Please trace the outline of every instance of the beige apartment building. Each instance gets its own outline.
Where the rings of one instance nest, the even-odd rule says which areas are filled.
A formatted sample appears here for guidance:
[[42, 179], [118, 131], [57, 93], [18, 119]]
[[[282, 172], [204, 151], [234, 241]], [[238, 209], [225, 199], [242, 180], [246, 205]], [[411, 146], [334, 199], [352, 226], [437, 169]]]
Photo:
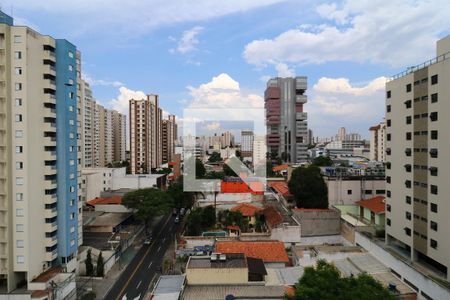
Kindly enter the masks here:
[[147, 98], [138, 100], [132, 99], [129, 101], [130, 135], [130, 154], [131, 160], [130, 162], [132, 174], [150, 174], [152, 169], [159, 168], [162, 163], [162, 110], [159, 106], [158, 99], [158, 95], [150, 94]]
[[370, 161], [377, 161], [384, 162], [386, 158], [386, 126], [385, 122], [381, 122], [376, 125], [369, 128], [370, 134]]
[[112, 155], [113, 161], [118, 162], [125, 160], [126, 142], [126, 116], [114, 110], [111, 110], [112, 116], [112, 127], [113, 151]]
[[447, 115], [450, 109], [450, 36], [437, 42], [437, 57], [391, 78], [386, 85], [386, 155], [387, 166], [386, 175], [387, 186], [386, 209], [386, 241], [413, 261], [426, 266], [448, 280], [450, 279], [450, 203], [449, 199], [450, 191], [450, 119]]
[[172, 161], [175, 150], [175, 142], [177, 138], [177, 128], [176, 119], [175, 115], [169, 115], [167, 119], [162, 120], [162, 164], [168, 163]]

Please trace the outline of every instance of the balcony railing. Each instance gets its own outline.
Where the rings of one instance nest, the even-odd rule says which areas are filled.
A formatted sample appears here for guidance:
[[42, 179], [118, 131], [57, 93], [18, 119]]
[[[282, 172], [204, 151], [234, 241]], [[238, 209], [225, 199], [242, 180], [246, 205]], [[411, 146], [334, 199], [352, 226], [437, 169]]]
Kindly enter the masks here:
[[400, 78], [414, 72], [429, 66], [446, 60], [450, 58], [450, 52], [448, 52], [441, 55], [415, 66], [409, 67], [404, 71], [392, 76], [388, 78], [387, 82]]

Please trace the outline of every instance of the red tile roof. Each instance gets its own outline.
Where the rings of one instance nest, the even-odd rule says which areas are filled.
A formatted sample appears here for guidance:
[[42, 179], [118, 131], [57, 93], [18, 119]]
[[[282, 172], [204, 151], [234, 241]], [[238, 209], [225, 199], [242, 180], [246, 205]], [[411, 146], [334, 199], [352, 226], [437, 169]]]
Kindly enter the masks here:
[[379, 125], [374, 125], [376, 126], [371, 126], [369, 129], [369, 131], [377, 130], [380, 129], [381, 126]]
[[274, 189], [280, 194], [284, 196], [286, 196], [290, 195], [288, 185], [286, 181], [268, 181], [268, 185], [272, 188]]
[[283, 164], [281, 165], [280, 165], [273, 167], [273, 172], [278, 172], [283, 170], [287, 170], [288, 168], [288, 164]]
[[87, 204], [94, 206], [97, 205], [116, 205], [121, 204], [122, 198], [121, 196], [114, 196], [105, 198], [97, 197], [97, 198], [87, 201]]
[[60, 266], [54, 266], [56, 267], [51, 267], [51, 268], [43, 272], [31, 281], [34, 282], [39, 282], [44, 283], [42, 282], [47, 282], [55, 276], [62, 272], [63, 270], [64, 269]]
[[361, 200], [355, 203], [363, 207], [368, 209], [373, 212], [377, 214], [384, 213], [385, 211], [385, 197], [383, 196], [377, 196], [372, 198], [364, 200]]
[[216, 242], [216, 252], [221, 253], [242, 253], [249, 257], [261, 259], [266, 263], [271, 262], [278, 262], [287, 263], [289, 262], [289, 258], [285, 249], [283, 242], [277, 241], [257, 241], [253, 242]]
[[268, 223], [270, 227], [276, 226], [277, 225], [283, 222], [283, 218], [282, 216], [275, 207], [271, 206], [267, 206], [269, 207], [264, 208], [263, 212], [262, 212], [265, 217], [266, 222]]
[[262, 208], [250, 204], [244, 203], [242, 203], [230, 209], [230, 211], [235, 212], [239, 211], [240, 212], [241, 212], [243, 216], [248, 217], [252, 217], [256, 214], [255, 213], [262, 211]]
[[230, 225], [226, 227], [229, 231], [230, 230], [240, 231], [240, 227], [237, 225]]

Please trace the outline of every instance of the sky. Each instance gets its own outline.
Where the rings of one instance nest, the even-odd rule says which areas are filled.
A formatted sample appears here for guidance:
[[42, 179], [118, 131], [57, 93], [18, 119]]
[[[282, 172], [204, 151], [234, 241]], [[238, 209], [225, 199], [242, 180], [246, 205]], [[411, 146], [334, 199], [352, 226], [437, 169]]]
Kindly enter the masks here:
[[201, 107], [262, 107], [265, 85], [269, 77], [308, 76], [308, 103], [303, 107], [308, 114], [308, 123], [315, 136], [324, 137], [334, 135], [341, 126], [347, 127], [347, 132], [358, 132], [367, 137], [369, 127], [382, 121], [384, 110], [384, 86], [387, 78], [435, 56], [435, 42], [450, 33], [450, 2], [446, 0], [390, 0], [321, 1], [297, 0], [230, 0], [224, 1], [202, 0], [149, 0], [145, 1], [93, 0], [64, 1], [56, 0], [2, 0], [2, 11], [13, 15], [16, 24], [27, 25], [44, 34], [67, 39], [76, 45], [82, 56], [82, 75], [91, 84], [95, 98], [105, 106], [127, 113], [128, 98], [141, 98], [150, 93], [160, 95], [160, 104], [166, 113], [176, 114], [182, 121], [184, 108]]

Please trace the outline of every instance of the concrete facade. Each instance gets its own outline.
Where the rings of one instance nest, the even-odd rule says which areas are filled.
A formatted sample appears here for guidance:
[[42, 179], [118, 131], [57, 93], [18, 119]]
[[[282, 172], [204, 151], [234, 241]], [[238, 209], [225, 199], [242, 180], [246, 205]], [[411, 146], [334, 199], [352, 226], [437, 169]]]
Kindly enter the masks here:
[[370, 134], [370, 161], [377, 161], [384, 162], [386, 159], [386, 126], [385, 122], [381, 122], [380, 124], [373, 126], [369, 128]]

